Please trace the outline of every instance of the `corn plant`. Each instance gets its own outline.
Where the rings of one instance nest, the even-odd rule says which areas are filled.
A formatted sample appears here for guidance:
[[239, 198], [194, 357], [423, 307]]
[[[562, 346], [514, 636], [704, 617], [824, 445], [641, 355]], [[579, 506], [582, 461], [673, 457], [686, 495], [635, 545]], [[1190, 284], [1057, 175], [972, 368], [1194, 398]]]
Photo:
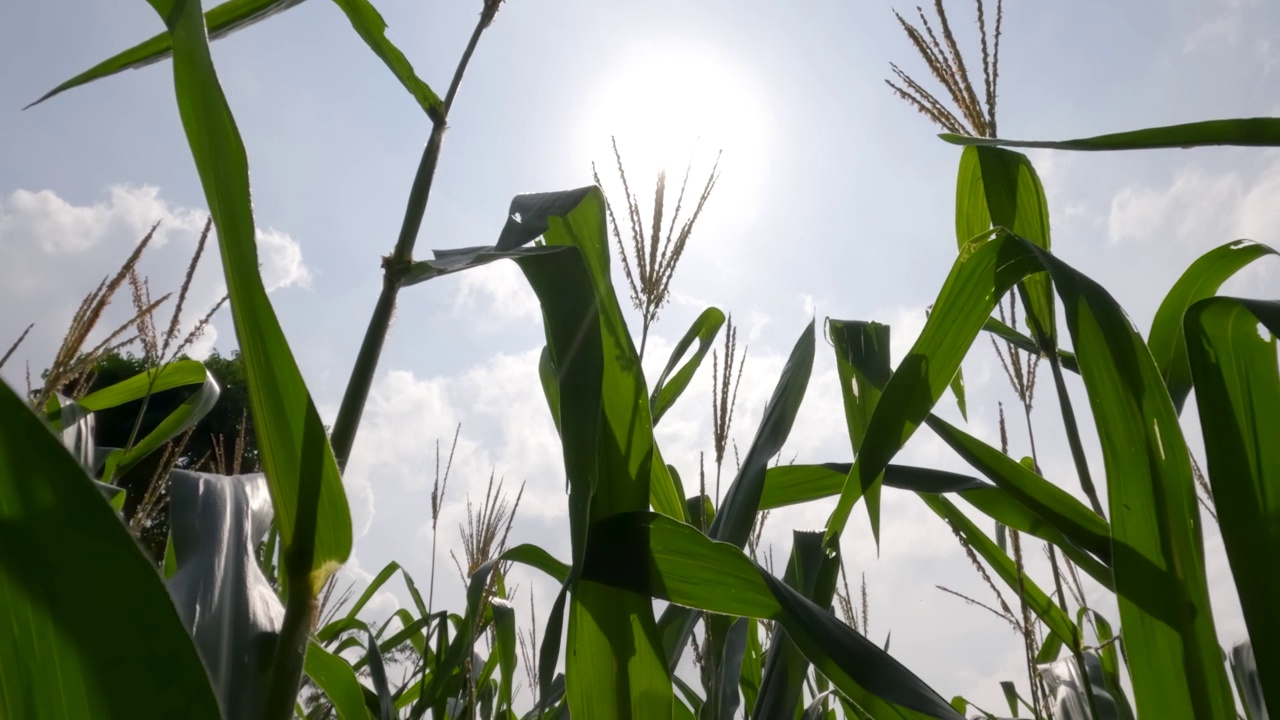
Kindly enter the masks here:
[[[434, 94], [384, 36], [380, 17], [364, 0], [337, 0], [355, 28], [425, 109], [433, 125], [394, 252], [383, 260], [385, 283], [329, 441], [258, 275], [246, 155], [209, 54], [208, 41], [295, 3], [233, 0], [204, 14], [198, 0], [151, 0], [169, 31], [56, 88], [56, 92], [171, 53], [179, 111], [217, 233], [264, 472], [250, 475], [174, 474], [172, 553], [163, 574], [148, 562], [92, 478], [101, 476], [82, 429], [96, 407], [204, 379], [204, 368], [172, 362], [91, 401], [89, 395], [38, 416], [9, 388], [0, 388], [0, 492], [5, 548], [39, 548], [39, 552], [0, 552], [0, 714], [18, 717], [289, 717], [297, 712], [303, 673], [324, 701], [302, 711], [348, 718], [512, 718], [518, 636], [503, 569], [516, 562], [545, 573], [561, 586], [542, 628], [532, 717], [635, 718], [833, 717], [960, 719], [968, 704], [944, 697], [833, 612], [840, 567], [840, 538], [859, 499], [878, 537], [881, 487], [915, 492], [1018, 597], [1024, 628], [1035, 618], [1047, 627], [1035, 705], [1076, 702], [1094, 718], [1121, 696], [1119, 643], [1139, 718], [1229, 718], [1236, 712], [1210, 613], [1190, 457], [1177, 420], [1181, 403], [1196, 389], [1211, 485], [1252, 641], [1252, 660], [1240, 651], [1232, 668], [1259, 678], [1255, 700], [1277, 708], [1276, 575], [1264, 564], [1280, 547], [1273, 437], [1280, 428], [1280, 379], [1274, 350], [1280, 315], [1275, 303], [1211, 297], [1225, 278], [1271, 249], [1237, 242], [1205, 255], [1170, 293], [1147, 340], [1138, 334], [1106, 291], [1051, 254], [1044, 192], [1017, 142], [948, 134], [962, 150], [957, 213], [960, 254], [918, 340], [896, 369], [890, 365], [887, 326], [830, 320], [853, 463], [771, 465], [790, 433], [811, 376], [816, 325], [803, 329], [723, 498], [691, 497], [655, 442], [653, 428], [688, 386], [725, 319], [711, 307], [689, 328], [651, 389], [611, 280], [607, 206], [599, 187], [516, 196], [494, 245], [412, 256], [447, 119], [468, 60], [499, 6], [488, 0], [443, 101]], [[352, 549], [351, 523], [341, 479], [399, 290], [501, 259], [516, 262], [541, 304], [546, 340], [538, 371], [563, 452], [571, 554], [565, 563], [532, 544], [506, 548], [496, 532], [479, 532], [466, 568], [466, 605], [458, 614], [433, 609], [398, 565], [388, 565], [343, 614], [321, 614], [318, 596]], [[1035, 462], [1024, 464], [931, 414], [984, 329], [1084, 381], [1103, 447], [1107, 514], [1086, 506], [1048, 480]], [[952, 500], [1055, 548], [1069, 565], [1116, 592], [1120, 606], [1119, 642], [1096, 616], [1093, 647], [1061, 598], [1046, 592]], [[1031, 146], [1099, 150], [1227, 144], [1280, 145], [1280, 120], [1259, 119], [1203, 123]], [[760, 514], [772, 508], [834, 495], [840, 499], [823, 532], [798, 532], [781, 578], [748, 555]], [[922, 423], [938, 434], [987, 480], [891, 462]], [[376, 628], [359, 615], [374, 593], [399, 571], [415, 606]], [[701, 696], [676, 675], [701, 616], [709, 681]], [[990, 319], [999, 299], [1016, 288], [1029, 335]], [[501, 528], [502, 499], [486, 499], [478, 526]], [[103, 596], [125, 601], [108, 623], [95, 613]], [[1055, 327], [1055, 297], [1064, 302], [1067, 334]], [[409, 671], [392, 682], [398, 656]]]

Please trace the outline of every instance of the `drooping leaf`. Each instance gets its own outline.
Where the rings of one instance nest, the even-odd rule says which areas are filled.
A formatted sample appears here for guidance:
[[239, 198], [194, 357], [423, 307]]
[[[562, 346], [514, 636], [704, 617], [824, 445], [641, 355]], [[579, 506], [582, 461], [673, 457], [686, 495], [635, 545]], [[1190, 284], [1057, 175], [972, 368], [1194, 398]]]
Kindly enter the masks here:
[[1196, 147], [1222, 145], [1247, 146], [1280, 146], [1280, 118], [1263, 118], [1213, 120], [1138, 130], [1065, 141], [1020, 141], [971, 137], [947, 133], [938, 135], [944, 140], [953, 144], [968, 146], [994, 146], [1087, 151], [1106, 151]]
[[857, 697], [868, 691], [894, 704], [937, 718], [961, 719], [945, 700], [889, 655], [817, 605], [752, 563], [742, 551], [727, 543], [714, 541], [687, 525], [655, 513], [634, 512], [615, 515], [592, 526], [592, 541], [583, 571], [586, 578], [709, 612], [774, 620], [781, 624], [811, 663], [842, 691]]
[[[855, 502], [877, 484], [884, 469], [928, 414], [946, 388], [998, 298], [1023, 277], [1037, 268], [1029, 253], [1010, 252], [1008, 257], [999, 257], [1002, 244], [976, 240], [966, 245], [934, 304], [923, 331], [912, 350], [902, 361], [888, 382], [869, 422], [864, 441], [836, 508], [827, 525], [828, 543], [843, 531]], [[878, 533], [879, 517], [873, 510], [872, 529]], [[942, 317], [955, 321], [945, 325], [939, 321]]]
[[334, 0], [335, 4], [343, 11], [353, 28], [412, 96], [426, 114], [434, 121], [443, 121], [443, 102], [425, 82], [418, 78], [412, 66], [403, 54], [386, 36], [387, 24], [375, 7], [367, 0]]
[[[0, 717], [106, 718], [156, 716], [220, 719], [217, 701], [199, 657], [155, 569], [81, 467], [9, 387], [0, 382], [0, 547], [0, 640]], [[113, 610], [108, 619], [102, 613], [103, 598], [111, 598]]]
[[1280, 580], [1273, 562], [1280, 554], [1280, 369], [1278, 365], [1276, 336], [1280, 334], [1280, 303], [1229, 298], [1210, 298], [1193, 304], [1185, 319], [1186, 336], [1205, 446], [1208, 473], [1221, 531], [1256, 660], [1258, 674], [1269, 709], [1280, 708], [1280, 622], [1275, 611], [1280, 604]]
[[[1036, 511], [1045, 512], [1039, 504], [1033, 509], [1003, 487], [990, 485], [969, 476], [927, 468], [890, 464], [885, 471], [883, 483], [885, 487], [920, 493], [953, 493], [999, 523], [1049, 542], [1060, 548], [1083, 570], [1105, 587], [1114, 587], [1110, 569], [1059, 529], [1057, 514], [1047, 512], [1048, 520]], [[769, 469], [761, 502], [761, 511], [833, 496], [840, 493], [850, 468], [851, 463], [828, 463], [820, 465], [802, 465], [780, 466]], [[1104, 532], [1100, 537], [1103, 543], [1108, 541]], [[1048, 484], [1041, 478], [1038, 483]]]
[[[169, 57], [172, 49], [171, 38], [167, 32], [158, 34], [102, 62], [62, 83], [32, 103], [30, 107], [68, 90], [129, 69], [141, 68]], [[205, 16], [209, 39], [213, 41], [300, 4], [303, 0], [231, 0], [215, 6]]]
[[259, 714], [266, 698], [272, 658], [286, 611], [257, 563], [256, 549], [273, 520], [267, 483], [261, 474], [226, 476], [175, 470], [170, 475], [170, 525], [176, 563], [176, 573], [165, 582], [173, 601], [200, 654], [225, 713], [236, 718]]
[[195, 360], [185, 359], [175, 361], [147, 371], [110, 386], [89, 393], [77, 399], [76, 403], [89, 412], [96, 412], [117, 407], [142, 398], [149, 394], [161, 393], [167, 390], [196, 385], [204, 385], [210, 382], [210, 374], [203, 364]]
[[[429, 86], [417, 77], [407, 59], [385, 36], [386, 23], [376, 9], [366, 0], [335, 0], [359, 35], [392, 72], [428, 115], [434, 118], [438, 116], [442, 103]], [[137, 69], [168, 58], [173, 50], [169, 33], [161, 33], [111, 57], [59, 85], [31, 104], [35, 105], [63, 92], [129, 69]], [[229, 0], [209, 10], [205, 16], [209, 41], [216, 40], [301, 4], [302, 0]]]
[[240, 347], [258, 448], [273, 502], [286, 573], [281, 574], [289, 599], [273, 662], [264, 716], [275, 719], [293, 711], [304, 662], [314, 596], [327, 579], [350, 555], [352, 543], [351, 517], [341, 477], [323, 424], [300, 373], [267, 295], [259, 270], [246, 153], [210, 57], [206, 25], [199, 0], [149, 0], [168, 28], [173, 47], [173, 71], [178, 109], [217, 234], [238, 343]]
[[[725, 320], [725, 314], [716, 307], [709, 307], [699, 315], [685, 334], [673, 349], [667, 364], [655, 384], [650, 400], [654, 427], [660, 419], [670, 408], [685, 390], [700, 366]], [[692, 356], [676, 371], [676, 367], [695, 340], [698, 345]]]
[[1148, 344], [1176, 409], [1180, 412], [1184, 403], [1192, 388], [1192, 379], [1183, 327], [1184, 317], [1191, 306], [1198, 301], [1213, 296], [1225, 281], [1254, 261], [1267, 255], [1275, 255], [1276, 251], [1268, 246], [1245, 240], [1238, 240], [1218, 247], [1201, 256], [1184, 272], [1162, 302], [1154, 317], [1148, 337]]
[[[220, 389], [212, 373], [197, 363], [203, 375], [199, 387], [176, 408], [130, 447], [113, 450], [106, 455], [101, 481], [111, 483], [118, 474], [125, 472], [172, 440], [196, 425], [214, 406], [220, 396]], [[162, 367], [156, 384], [165, 374]], [[90, 397], [91, 402], [102, 399]], [[126, 393], [120, 393], [115, 397], [122, 397]], [[181, 383], [186, 386], [195, 383]], [[108, 391], [113, 388], [103, 388]]]
[[[1110, 530], [1105, 520], [1060, 488], [998, 450], [931, 413], [925, 416], [925, 423], [968, 463], [994, 483], [1008, 495], [986, 492], [964, 492], [963, 497], [997, 520], [1003, 519], [1019, 529], [1056, 544], [1103, 586], [1113, 587], [1109, 569], [1111, 554]], [[845, 352], [846, 357], [856, 373], [876, 389], [883, 388], [890, 376], [888, 366], [889, 327], [875, 323], [843, 321], [843, 332], [834, 338], [838, 342], [876, 349], [872, 352]], [[900, 468], [894, 476], [903, 488], [937, 492], [964, 491], [959, 487], [938, 486], [917, 471], [904, 471]], [[876, 395], [863, 392], [861, 397], [872, 400]], [[845, 488], [856, 494], [857, 486], [850, 487], [846, 481]], [[1059, 534], [1069, 539], [1068, 543], [1059, 543]], [[873, 342], [863, 339], [867, 335], [878, 338]], [[1094, 557], [1084, 556], [1081, 550], [1086, 551]]]
[[[881, 394], [884, 380], [891, 372], [889, 349], [889, 326], [876, 323], [862, 324], [830, 319], [826, 323], [835, 354], [847, 430], [852, 450], [855, 457], [861, 452], [869, 423]], [[859, 484], [858, 489], [868, 510], [874, 539], [878, 548], [879, 536], [880, 484], [883, 480], [882, 476], [871, 484]]]
[[1113, 298], [1100, 287], [1042, 249], [1014, 235], [1000, 233], [991, 240], [970, 242], [952, 271], [917, 342], [888, 383], [868, 431], [868, 437], [828, 527], [828, 539], [840, 534], [856, 496], [854, 478], [869, 485], [925, 418], [992, 309], [997, 298], [1028, 274], [1048, 269], [1062, 300], [1103, 450], [1112, 516], [1113, 567], [1139, 715], [1169, 716], [1191, 709], [1201, 717], [1229, 715], [1229, 689], [1220, 663], [1208, 595], [1189, 458], [1173, 407], [1149, 351]]

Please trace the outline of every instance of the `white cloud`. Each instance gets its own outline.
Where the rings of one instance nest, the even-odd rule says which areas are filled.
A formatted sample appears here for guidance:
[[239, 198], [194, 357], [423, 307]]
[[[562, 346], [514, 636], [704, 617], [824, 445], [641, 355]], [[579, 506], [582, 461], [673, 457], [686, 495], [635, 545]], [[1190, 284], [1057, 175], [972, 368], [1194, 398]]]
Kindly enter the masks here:
[[301, 247], [288, 234], [269, 228], [256, 230], [255, 235], [257, 242], [263, 282], [268, 292], [291, 286], [310, 287], [311, 273], [302, 260]]
[[536, 320], [540, 318], [539, 304], [536, 296], [518, 265], [510, 261], [497, 261], [481, 267], [470, 269], [461, 274], [453, 304], [454, 311], [467, 314], [472, 317], [484, 317], [487, 322], [477, 323], [478, 327], [488, 327], [493, 320], [504, 323]]
[[1132, 241], [1168, 242], [1172, 238], [1184, 244], [1197, 242], [1206, 237], [1220, 234], [1225, 220], [1239, 213], [1245, 188], [1239, 177], [1231, 173], [1213, 174], [1190, 165], [1181, 170], [1167, 189], [1160, 190], [1140, 185], [1132, 185], [1123, 189], [1113, 199], [1108, 224], [1109, 238], [1114, 243]]
[[[108, 188], [107, 199], [81, 205], [68, 200], [51, 190], [32, 191], [19, 188], [0, 200], [0, 250], [7, 261], [0, 268], [0, 302], [6, 310], [0, 321], [0, 344], [12, 341], [28, 323], [36, 323], [32, 333], [5, 370], [6, 377], [15, 380], [23, 374], [23, 361], [29, 361], [35, 374], [49, 362], [80, 300], [118, 267], [154, 225], [156, 230], [138, 268], [148, 280], [154, 299], [179, 288], [207, 216], [204, 210], [175, 206], [162, 198], [158, 187], [119, 184]], [[257, 232], [264, 281], [268, 290], [307, 285], [311, 277], [297, 242], [284, 232], [268, 228]], [[183, 307], [182, 329], [191, 328], [225, 292], [216, 240], [212, 235]], [[132, 315], [127, 288], [118, 293], [90, 340], [100, 339]], [[218, 336], [216, 328], [210, 328], [190, 351], [198, 356], [209, 352]], [[159, 325], [166, 325], [172, 302], [158, 310]]]

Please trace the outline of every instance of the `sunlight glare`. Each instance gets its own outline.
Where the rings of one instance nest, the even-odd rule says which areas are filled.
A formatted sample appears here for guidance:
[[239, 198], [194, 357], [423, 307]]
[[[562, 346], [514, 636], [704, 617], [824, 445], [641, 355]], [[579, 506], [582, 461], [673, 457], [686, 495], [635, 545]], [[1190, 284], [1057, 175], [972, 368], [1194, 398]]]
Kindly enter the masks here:
[[615, 135], [629, 176], [647, 188], [659, 170], [666, 168], [669, 186], [678, 183], [691, 159], [694, 163], [692, 183], [705, 176], [718, 151], [724, 150], [723, 168], [731, 164], [738, 181], [760, 155], [764, 132], [761, 110], [763, 103], [749, 73], [713, 48], [654, 43], [641, 50], [624, 53], [610, 69], [595, 95], [585, 129], [590, 154], [606, 183], [617, 176], [608, 137]]

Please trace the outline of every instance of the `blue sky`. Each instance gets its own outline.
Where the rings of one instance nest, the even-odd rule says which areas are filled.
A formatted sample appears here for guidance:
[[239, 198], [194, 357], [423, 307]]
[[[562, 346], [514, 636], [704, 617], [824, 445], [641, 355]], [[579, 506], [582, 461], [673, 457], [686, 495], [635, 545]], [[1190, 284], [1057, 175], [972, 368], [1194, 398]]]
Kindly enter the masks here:
[[[734, 313], [749, 349], [734, 437], [745, 446], [792, 342], [813, 315], [890, 321], [899, 354], [914, 335], [954, 259], [954, 180], [959, 151], [934, 138], [935, 129], [883, 86], [891, 61], [924, 76], [886, 2], [566, 2], [509, 0], [481, 42], [454, 108], [418, 251], [493, 242], [513, 194], [588, 185], [593, 160], [609, 166], [608, 133], [639, 168], [654, 167], [666, 141], [685, 149], [698, 128], [700, 168], [713, 148], [724, 146], [723, 175], [673, 283], [674, 300], [659, 321], [645, 364], [659, 364], [690, 321], [709, 303]], [[148, 4], [63, 1], [6, 7], [0, 27], [0, 286], [0, 343], [35, 321], [33, 336], [3, 377], [20, 385], [22, 359], [41, 370], [79, 298], [115, 266], [152, 222], [162, 219], [163, 239], [144, 264], [157, 288], [176, 286], [203, 218], [203, 200], [176, 114], [167, 63], [125, 73], [22, 112], [20, 108], [63, 79], [162, 28]], [[248, 149], [264, 268], [279, 315], [317, 402], [332, 417], [380, 285], [379, 256], [391, 249], [429, 122], [331, 4], [315, 0], [214, 44], [215, 61]], [[348, 479], [359, 537], [350, 575], [358, 580], [395, 558], [425, 578], [434, 441], [463, 426], [441, 541], [452, 545], [464, 508], [462, 487], [482, 488], [492, 467], [511, 484], [529, 482], [513, 535], [564, 554], [562, 475], [534, 371], [542, 334], [536, 305], [515, 267], [499, 265], [404, 291]], [[1053, 139], [1217, 117], [1274, 115], [1280, 112], [1280, 10], [1260, 0], [1012, 5], [1006, 9], [998, 110], [1002, 136]], [[1112, 155], [1032, 153], [1050, 197], [1055, 252], [1108, 287], [1142, 329], [1179, 273], [1203, 251], [1238, 237], [1280, 243], [1280, 155], [1254, 150], [1209, 149]], [[938, 582], [985, 599], [984, 590], [941, 522], [907, 497], [886, 504], [884, 544], [878, 556], [864, 527], [854, 532], [846, 549], [850, 573], [867, 572], [874, 637], [892, 630], [894, 652], [942, 692], [997, 704], [997, 680], [1020, 677], [1018, 641], [999, 621], [934, 589]], [[443, 94], [480, 3], [381, 1], [389, 32], [425, 80]], [[784, 455], [810, 462], [848, 459], [832, 362], [823, 344], [800, 421]], [[705, 373], [658, 431], [665, 454], [689, 478], [710, 442]], [[994, 440], [996, 402], [1013, 400], [990, 349], [981, 345], [966, 362], [972, 432]], [[1054, 401], [1045, 390], [1037, 405], [1044, 465], [1052, 478], [1074, 489], [1068, 453], [1056, 430]], [[791, 527], [820, 527], [829, 508], [818, 504], [771, 517], [765, 537], [782, 557]], [[1221, 561], [1214, 596], [1224, 644], [1243, 632]], [[1233, 293], [1273, 295], [1280, 272], [1266, 262], [1232, 283]], [[906, 450], [911, 462], [963, 469], [938, 442], [921, 437]], [[193, 318], [222, 294], [216, 263], [209, 262], [196, 283]], [[956, 2], [951, 17], [974, 67], [972, 9]], [[234, 347], [229, 316], [223, 312], [201, 349]], [[444, 601], [461, 600], [447, 555], [439, 571]], [[545, 609], [549, 587], [520, 576]], [[398, 599], [389, 592], [374, 605], [388, 611]]]

